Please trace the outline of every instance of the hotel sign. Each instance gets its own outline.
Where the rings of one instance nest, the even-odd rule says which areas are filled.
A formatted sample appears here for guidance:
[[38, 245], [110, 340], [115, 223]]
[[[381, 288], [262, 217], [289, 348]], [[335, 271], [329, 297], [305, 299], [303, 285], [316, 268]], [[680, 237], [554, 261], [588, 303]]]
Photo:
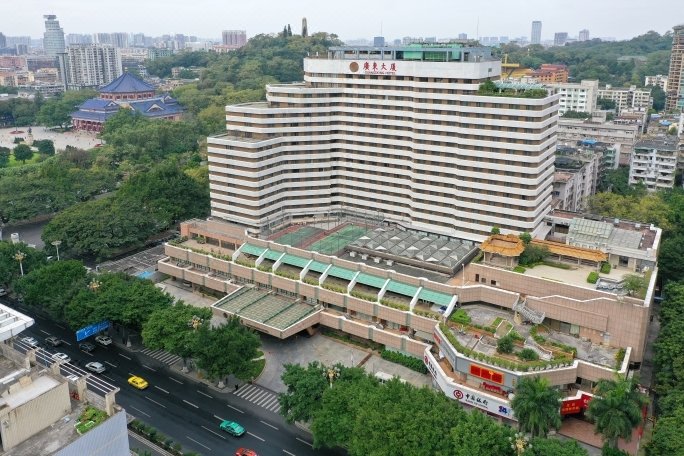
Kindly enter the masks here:
[[354, 73], [361, 72], [364, 74], [373, 75], [394, 75], [397, 71], [397, 62], [377, 61], [364, 61], [362, 62], [352, 62], [349, 66], [350, 71]]

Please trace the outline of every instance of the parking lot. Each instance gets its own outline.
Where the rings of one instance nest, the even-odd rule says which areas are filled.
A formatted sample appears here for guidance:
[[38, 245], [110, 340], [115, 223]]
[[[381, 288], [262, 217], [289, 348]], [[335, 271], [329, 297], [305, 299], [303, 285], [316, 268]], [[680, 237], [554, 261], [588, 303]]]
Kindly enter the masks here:
[[122, 272], [134, 276], [142, 278], [151, 278], [151, 276], [156, 270], [158, 261], [166, 257], [163, 245], [159, 245], [118, 260], [101, 263], [97, 267], [98, 272]]

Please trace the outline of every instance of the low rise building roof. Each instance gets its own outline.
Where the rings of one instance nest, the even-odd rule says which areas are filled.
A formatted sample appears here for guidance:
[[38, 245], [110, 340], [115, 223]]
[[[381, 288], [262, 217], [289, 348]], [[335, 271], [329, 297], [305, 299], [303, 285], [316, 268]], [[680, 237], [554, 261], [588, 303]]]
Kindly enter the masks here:
[[513, 234], [502, 235], [500, 234], [494, 234], [484, 240], [480, 248], [483, 252], [494, 253], [507, 257], [517, 257], [521, 255], [525, 248], [523, 241], [517, 236]]

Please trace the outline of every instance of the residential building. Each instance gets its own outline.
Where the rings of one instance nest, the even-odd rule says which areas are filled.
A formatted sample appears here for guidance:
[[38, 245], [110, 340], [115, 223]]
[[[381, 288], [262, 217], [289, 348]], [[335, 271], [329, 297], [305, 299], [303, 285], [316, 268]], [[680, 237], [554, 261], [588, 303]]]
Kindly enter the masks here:
[[679, 150], [679, 141], [677, 137], [659, 136], [661, 137], [649, 138], [638, 141], [635, 145], [630, 164], [629, 184], [634, 185], [640, 182], [643, 183], [648, 191], [653, 191], [673, 188], [677, 166]]
[[568, 70], [566, 65], [558, 64], [542, 64], [540, 68], [529, 73], [527, 77], [530, 82], [534, 81], [542, 84], [563, 83], [567, 83], [569, 74]]
[[373, 38], [373, 46], [376, 47], [384, 47], [385, 45], [385, 38], [382, 36], [377, 36]]
[[666, 104], [665, 108], [668, 112], [677, 110], [684, 111], [684, 24], [677, 26], [673, 27], [673, 42], [672, 46], [668, 79], [668, 87]]
[[145, 82], [129, 73], [125, 73], [109, 84], [99, 89], [100, 97], [87, 100], [71, 116], [74, 129], [79, 130], [99, 132], [108, 118], [112, 116], [122, 108], [131, 109], [145, 117], [153, 119], [180, 120], [183, 110], [178, 104], [176, 100], [167, 94], [161, 95], [156, 95], [154, 86]]
[[5, 48], [7, 46], [7, 42], [6, 38], [4, 34], [0, 32], [0, 49], [3, 48]]
[[596, 102], [599, 86], [599, 80], [583, 80], [579, 83], [550, 83], [549, 86], [553, 88], [559, 93], [561, 97], [559, 101], [559, 114], [562, 115], [567, 111], [571, 111], [591, 113], [596, 109]]
[[17, 70], [28, 70], [27, 66], [26, 57], [20, 56], [0, 56], [0, 68], [4, 69]]
[[653, 76], [645, 76], [645, 81], [644, 86], [659, 86], [663, 91], [667, 92], [668, 82], [668, 77], [665, 75], [657, 75]]
[[75, 34], [71, 33], [66, 35], [66, 45], [83, 44], [92, 44], [93, 40], [92, 35], [86, 34]]
[[59, 54], [65, 52], [65, 42], [63, 29], [61, 28], [56, 15], [44, 15], [45, 23], [45, 29], [43, 41], [43, 45], [46, 55], [54, 58]]
[[568, 33], [566, 32], [556, 32], [554, 35], [554, 41], [553, 45], [556, 46], [564, 46], [568, 41]]
[[[461, 40], [467, 40], [468, 38], [468, 37], [467, 33], [459, 33], [458, 35], [458, 39]], [[409, 44], [407, 43], [402, 43], [405, 44]]]
[[602, 153], [592, 149], [585, 149], [569, 146], [559, 146], [556, 151], [554, 185], [554, 197], [558, 202], [554, 208], [574, 212], [582, 212], [587, 206], [588, 198], [596, 193], [599, 177], [599, 172], [602, 161]]
[[591, 40], [590, 39], [590, 34], [589, 30], [585, 29], [579, 31], [578, 41], [582, 42]]
[[608, 99], [614, 101], [616, 105], [615, 111], [618, 115], [627, 110], [647, 111], [652, 107], [653, 103], [650, 90], [644, 89], [638, 89], [633, 85], [628, 88], [614, 88], [610, 85], [606, 85], [606, 88], [598, 90], [598, 98]]
[[[500, 76], [501, 65], [488, 48], [450, 44], [417, 45], [386, 47], [380, 53], [376, 47], [333, 47], [326, 56], [304, 59], [304, 83], [267, 85], [266, 101], [226, 107], [226, 133], [208, 138], [208, 151], [212, 215], [245, 226], [252, 234], [282, 218], [307, 218], [324, 214], [348, 212], [376, 214], [409, 228], [473, 240], [483, 240], [495, 225], [505, 232], [542, 232], [544, 216], [550, 210], [559, 95], [538, 86], [501, 85], [508, 93], [477, 94], [480, 83]], [[533, 90], [536, 98], [522, 96], [528, 90]]]
[[246, 34], [246, 30], [224, 30], [222, 33], [222, 45], [230, 47], [233, 49], [237, 49], [245, 45], [247, 41]]
[[532, 24], [531, 36], [530, 43], [534, 45], [536, 44], [537, 45], [541, 44], [541, 38], [542, 22], [540, 21], [533, 21]]
[[631, 155], [640, 132], [640, 126], [636, 124], [618, 124], [595, 118], [586, 120], [578, 119], [571, 119], [560, 117], [558, 124], [558, 142], [570, 144], [577, 143], [578, 141], [589, 140], [618, 146], [619, 152], [619, 164], [629, 165]]
[[65, 76], [64, 82], [66, 87], [71, 90], [79, 90], [83, 88], [97, 88], [113, 81], [123, 73], [120, 53], [118, 49], [110, 45], [94, 44], [87, 45], [73, 45], [68, 47], [66, 55], [60, 61], [64, 68], [63, 72]]
[[174, 53], [171, 49], [161, 48], [147, 48], [148, 57], [150, 60], [154, 60], [158, 58], [166, 57], [170, 56]]

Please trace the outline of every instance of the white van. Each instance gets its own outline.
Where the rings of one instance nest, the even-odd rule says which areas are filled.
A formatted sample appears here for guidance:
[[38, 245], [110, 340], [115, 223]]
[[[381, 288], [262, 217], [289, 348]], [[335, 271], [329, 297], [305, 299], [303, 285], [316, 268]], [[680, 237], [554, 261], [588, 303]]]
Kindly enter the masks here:
[[[395, 378], [396, 377], [392, 375], [384, 372], [379, 371], [374, 374], [374, 376], [383, 384]], [[396, 376], [399, 380], [400, 382], [405, 383], [407, 382], [403, 379]]]

